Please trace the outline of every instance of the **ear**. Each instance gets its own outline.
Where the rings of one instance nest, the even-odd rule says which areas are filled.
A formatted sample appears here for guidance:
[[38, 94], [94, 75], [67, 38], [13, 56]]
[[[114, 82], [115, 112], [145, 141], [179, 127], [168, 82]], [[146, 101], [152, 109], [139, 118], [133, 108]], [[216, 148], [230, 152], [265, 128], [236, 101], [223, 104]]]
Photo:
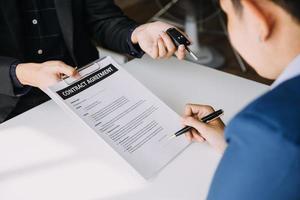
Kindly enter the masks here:
[[261, 5], [259, 5], [259, 1], [251, 0], [241, 0], [241, 1], [243, 8], [243, 16], [245, 21], [246, 19], [249, 24], [251, 29], [251, 33], [255, 34], [255, 37], [260, 37], [258, 38], [260, 41], [264, 41], [268, 40], [272, 32], [272, 21], [271, 17], [269, 17], [267, 12], [263, 9]]

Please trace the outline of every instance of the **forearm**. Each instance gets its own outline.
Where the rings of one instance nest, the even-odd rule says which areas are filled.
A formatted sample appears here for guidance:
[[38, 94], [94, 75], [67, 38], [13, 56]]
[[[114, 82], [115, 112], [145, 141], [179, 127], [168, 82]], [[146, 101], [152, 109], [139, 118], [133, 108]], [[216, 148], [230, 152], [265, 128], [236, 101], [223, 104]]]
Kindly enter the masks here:
[[130, 51], [127, 40], [129, 32], [134, 27], [138, 24], [124, 15], [120, 8], [116, 6], [112, 0], [105, 0], [101, 1], [95, 0], [87, 0], [86, 3], [87, 22], [91, 33], [94, 36], [95, 40], [105, 47], [122, 53], [130, 53]]

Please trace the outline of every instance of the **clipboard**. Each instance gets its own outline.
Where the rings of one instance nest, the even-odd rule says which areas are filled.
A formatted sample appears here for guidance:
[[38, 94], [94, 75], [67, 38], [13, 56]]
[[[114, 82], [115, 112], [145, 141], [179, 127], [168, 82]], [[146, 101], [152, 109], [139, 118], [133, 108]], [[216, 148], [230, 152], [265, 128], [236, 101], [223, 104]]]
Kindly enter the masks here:
[[167, 139], [166, 135], [175, 132], [180, 129], [180, 116], [138, 81], [113, 59], [109, 56], [99, 59], [81, 68], [78, 72], [83, 76], [78, 79], [68, 77], [47, 89], [46, 93], [64, 110], [68, 113], [79, 123], [83, 125], [89, 130], [103, 140], [145, 179], [153, 177], [185, 149], [190, 143], [186, 140], [176, 140], [168, 141], [167, 146], [165, 140]]

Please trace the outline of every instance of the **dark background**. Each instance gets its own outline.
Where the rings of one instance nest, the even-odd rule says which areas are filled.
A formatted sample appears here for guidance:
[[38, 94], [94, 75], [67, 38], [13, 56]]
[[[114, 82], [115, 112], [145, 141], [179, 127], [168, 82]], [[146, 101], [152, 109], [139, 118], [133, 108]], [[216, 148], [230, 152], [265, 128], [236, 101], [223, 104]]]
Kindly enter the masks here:
[[[241, 68], [240, 68], [227, 37], [226, 34], [214, 33], [217, 31], [224, 32], [218, 18], [214, 18], [201, 24], [203, 28], [208, 31], [199, 32], [199, 39], [203, 44], [207, 44], [212, 46], [220, 52], [226, 59], [226, 63], [219, 69], [222, 71], [240, 76], [248, 79], [267, 84], [271, 84], [273, 81], [262, 78], [258, 75], [252, 68], [247, 65], [247, 72], [242, 72]], [[119, 5], [128, 16], [140, 23], [144, 23], [149, 21], [160, 9], [158, 5], [155, 0], [115, 0], [116, 4]], [[161, 0], [162, 3], [166, 2], [166, 3], [170, 0]], [[226, 22], [226, 18], [222, 12], [221, 14]]]

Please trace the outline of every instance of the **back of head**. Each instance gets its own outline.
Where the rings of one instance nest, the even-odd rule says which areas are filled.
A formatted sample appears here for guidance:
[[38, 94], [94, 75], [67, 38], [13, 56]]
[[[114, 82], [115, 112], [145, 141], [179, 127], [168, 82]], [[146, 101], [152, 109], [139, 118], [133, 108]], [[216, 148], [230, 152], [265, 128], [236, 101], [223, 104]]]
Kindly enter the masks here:
[[230, 0], [220, 0], [222, 8], [227, 15], [228, 23], [228, 29], [230, 40], [233, 45], [247, 62], [262, 76], [271, 79], [276, 79], [285, 69], [300, 53], [300, 0]]
[[[268, 0], [271, 1], [278, 5], [288, 12], [292, 17], [300, 23], [300, 1], [298, 0]], [[241, 2], [241, 0], [232, 0], [233, 4], [235, 5], [237, 9], [242, 9]]]
[[300, 23], [300, 1], [298, 0], [273, 0], [273, 2], [274, 2], [283, 8], [289, 13]]

